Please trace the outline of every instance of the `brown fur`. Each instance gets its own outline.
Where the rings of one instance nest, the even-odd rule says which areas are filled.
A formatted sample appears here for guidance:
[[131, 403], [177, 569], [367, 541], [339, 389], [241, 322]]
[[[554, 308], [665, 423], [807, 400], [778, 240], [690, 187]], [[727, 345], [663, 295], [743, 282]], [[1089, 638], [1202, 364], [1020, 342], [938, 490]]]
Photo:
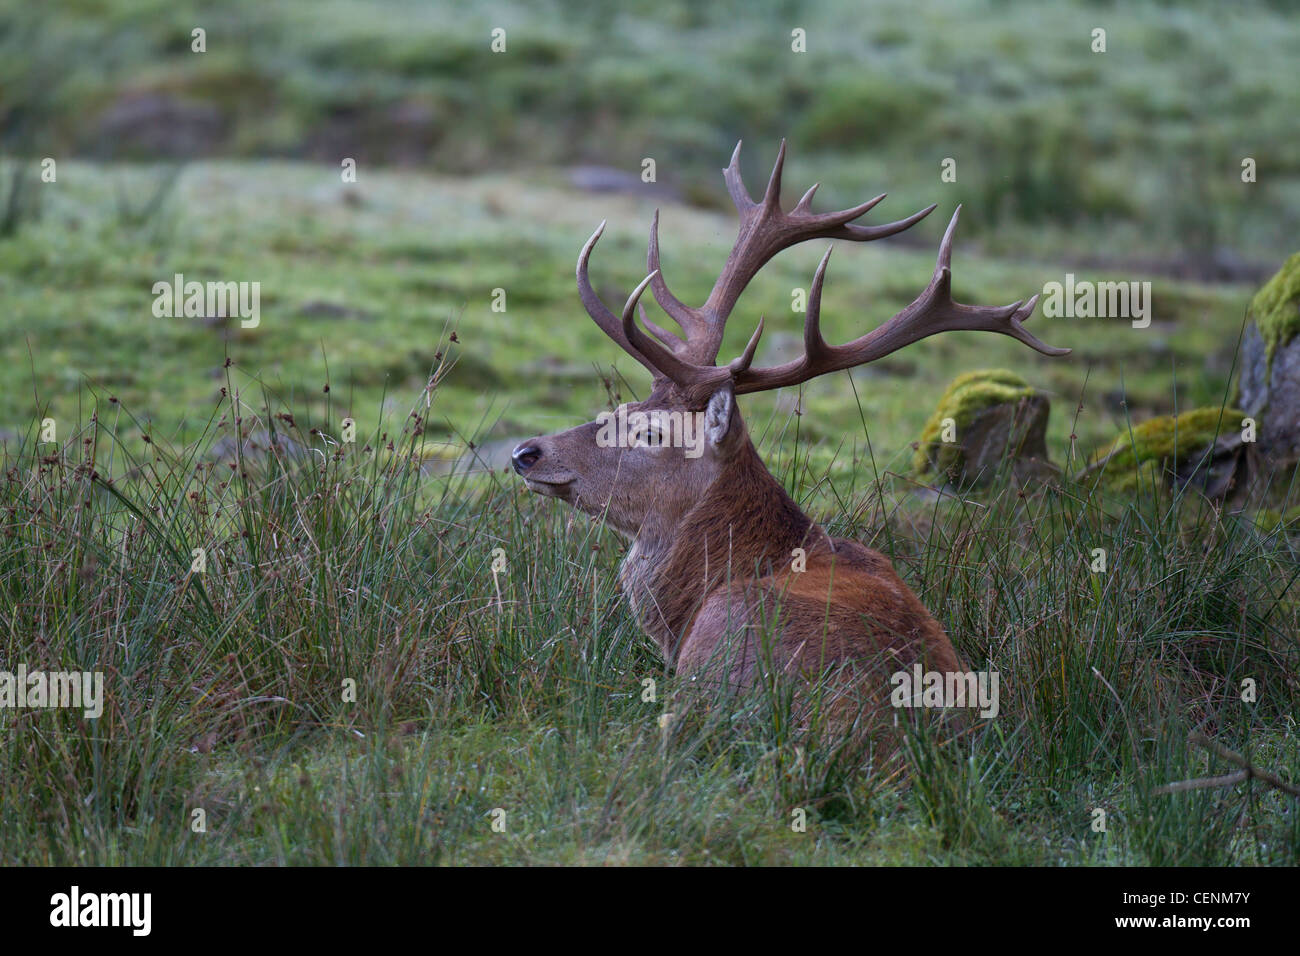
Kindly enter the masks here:
[[[772, 615], [781, 638], [770, 649], [770, 662], [784, 671], [811, 677], [839, 665], [852, 664], [859, 679], [869, 671], [883, 690], [890, 674], [921, 660], [930, 670], [959, 670], [956, 654], [947, 635], [881, 554], [854, 541], [832, 538], [806, 516], [766, 469], [748, 442], [702, 499], [685, 515], [667, 552], [636, 573], [623, 572], [623, 584], [641, 623], [680, 673], [687, 675], [709, 670], [710, 662], [724, 658], [728, 664], [727, 683], [743, 688], [753, 685], [762, 655], [758, 642], [765, 614]], [[806, 570], [791, 570], [796, 547], [806, 551]]]
[[[815, 682], [825, 677], [842, 726], [862, 724], [862, 712], [886, 708], [890, 675], [917, 662], [940, 673], [961, 669], [949, 638], [883, 555], [851, 540], [833, 539], [803, 512], [761, 462], [728, 391], [718, 409], [720, 435], [700, 458], [686, 458], [680, 449], [602, 448], [595, 443], [595, 422], [520, 444], [536, 458], [520, 470], [532, 490], [561, 499], [607, 522], [633, 540], [620, 571], [621, 584], [640, 623], [678, 672], [710, 687], [719, 684], [742, 690], [771, 675]], [[685, 395], [661, 379], [648, 399], [634, 407], [700, 410], [701, 396]], [[792, 569], [797, 547], [806, 551], [805, 570]], [[879, 718], [867, 718], [870, 735], [883, 723]]]

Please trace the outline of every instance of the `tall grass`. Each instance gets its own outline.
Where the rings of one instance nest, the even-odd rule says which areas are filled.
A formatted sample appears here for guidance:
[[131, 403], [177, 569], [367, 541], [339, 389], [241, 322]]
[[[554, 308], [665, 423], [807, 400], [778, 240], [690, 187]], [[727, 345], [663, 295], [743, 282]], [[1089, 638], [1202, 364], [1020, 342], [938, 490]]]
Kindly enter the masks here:
[[[5, 452], [0, 508], [0, 668], [103, 671], [107, 706], [98, 721], [64, 710], [0, 710], [0, 861], [7, 863], [253, 863], [674, 862], [1295, 863], [1300, 841], [1294, 800], [1256, 785], [1161, 795], [1159, 784], [1224, 770], [1187, 741], [1198, 728], [1287, 778], [1298, 779], [1296, 542], [1192, 497], [1152, 490], [1122, 502], [1065, 478], [1052, 487], [918, 503], [907, 488], [877, 481], [844, 495], [828, 526], [885, 550], [948, 629], [968, 666], [1000, 673], [1001, 714], [958, 731], [940, 722], [905, 720], [899, 761], [881, 762], [797, 720], [789, 687], [767, 684], [746, 695], [685, 692], [630, 617], [615, 584], [622, 544], [603, 529], [488, 473], [427, 474], [424, 423], [441, 372], [409, 416], [344, 442], [337, 423], [300, 421], [269, 389], [256, 399], [230, 384], [198, 441], [180, 445], [101, 394], [76, 430], [50, 444], [34, 431]], [[815, 484], [791, 470], [791, 490], [806, 495]], [[1091, 571], [1093, 548], [1107, 549], [1107, 571]], [[1245, 679], [1257, 682], [1257, 702], [1241, 700]]]

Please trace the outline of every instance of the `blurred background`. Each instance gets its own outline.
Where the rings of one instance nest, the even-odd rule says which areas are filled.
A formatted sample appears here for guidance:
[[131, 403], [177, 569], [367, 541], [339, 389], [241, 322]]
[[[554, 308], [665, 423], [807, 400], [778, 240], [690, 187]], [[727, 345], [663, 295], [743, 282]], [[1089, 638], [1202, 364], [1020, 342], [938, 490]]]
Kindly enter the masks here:
[[[455, 365], [440, 382], [427, 425], [454, 460], [472, 436], [493, 446], [588, 418], [612, 399], [643, 392], [646, 377], [593, 327], [578, 303], [571, 274], [578, 249], [601, 219], [611, 224], [593, 259], [593, 277], [608, 302], [619, 301], [644, 272], [644, 241], [653, 209], [661, 208], [665, 274], [680, 299], [702, 301], [734, 238], [734, 217], [719, 173], [740, 138], [750, 192], [761, 190], [781, 138], [787, 138], [786, 204], [820, 180], [819, 210], [890, 194], [867, 221], [894, 219], [936, 201], [940, 210], [903, 236], [838, 253], [827, 276], [826, 333], [844, 340], [887, 318], [925, 285], [946, 217], [965, 203], [953, 261], [958, 298], [992, 305], [1026, 297], [1071, 271], [1080, 278], [1153, 281], [1155, 322], [1143, 331], [1113, 320], [1034, 318], [1039, 336], [1077, 351], [1055, 363], [1012, 342], [962, 333], [923, 343], [876, 366], [807, 387], [805, 395], [747, 399], [781, 433], [799, 400], [801, 434], [831, 454], [847, 429], [903, 454], [950, 376], [973, 367], [1008, 365], [1059, 400], [1050, 435], [1062, 442], [1073, 428], [1100, 441], [1130, 414], [1223, 401], [1245, 303], [1295, 247], [1300, 208], [1299, 25], [1295, 2], [1041, 2], [981, 0], [712, 4], [678, 2], [475, 4], [405, 0], [192, 3], [185, 0], [14, 2], [0, 14], [0, 439], [23, 433], [43, 415], [81, 417], [111, 396], [183, 437], [202, 428], [232, 363], [238, 387], [264, 389], [296, 409], [368, 423], [418, 402], [440, 351]], [[786, 252], [742, 298], [727, 343], [738, 351], [761, 311], [770, 317], [766, 361], [797, 347], [800, 317], [790, 313], [792, 288], [806, 287], [822, 248]], [[261, 326], [250, 330], [225, 317], [156, 319], [150, 286], [180, 271], [187, 279], [261, 282]], [[57, 160], [57, 181], [41, 181], [41, 159]], [[1242, 182], [1243, 159], [1256, 160], [1257, 182]], [[943, 160], [955, 159], [956, 182], [941, 180]], [[356, 182], [340, 176], [346, 158], [356, 160]], [[1106, 52], [1093, 52], [1095, 29], [1105, 29]], [[644, 160], [654, 159], [655, 182], [643, 182]], [[504, 52], [493, 52], [493, 30], [504, 31]]]

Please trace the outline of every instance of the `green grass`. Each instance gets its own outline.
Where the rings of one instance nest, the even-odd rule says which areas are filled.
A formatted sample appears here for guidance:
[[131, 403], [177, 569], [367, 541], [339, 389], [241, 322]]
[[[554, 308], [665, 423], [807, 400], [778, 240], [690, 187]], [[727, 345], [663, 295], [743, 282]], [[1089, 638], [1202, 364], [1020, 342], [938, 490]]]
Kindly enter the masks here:
[[[44, 216], [0, 244], [0, 292], [14, 333], [0, 339], [0, 438], [13, 438], [47, 416], [66, 427], [84, 417], [80, 388], [90, 383], [183, 440], [193, 440], [220, 394], [229, 357], [233, 386], [245, 391], [258, 382], [320, 418], [329, 402], [332, 428], [351, 415], [363, 432], [373, 431], [385, 395], [422, 389], [440, 349], [453, 362], [427, 415], [431, 457], [458, 458], [469, 430], [502, 444], [592, 418], [611, 400], [603, 378], [624, 398], [648, 391], [645, 372], [613, 346], [581, 310], [572, 276], [578, 249], [601, 219], [611, 223], [593, 258], [593, 280], [608, 302], [619, 302], [643, 275], [650, 201], [573, 192], [547, 172], [455, 179], [390, 172], [366, 173], [357, 185], [344, 185], [330, 168], [305, 164], [204, 163], [188, 166], [155, 213], [140, 225], [124, 224], [122, 207], [149, 203], [166, 169], [64, 163], [56, 184], [38, 184]], [[1124, 320], [1033, 317], [1031, 327], [1046, 341], [1076, 348], [1068, 361], [1050, 360], [1005, 337], [960, 332], [925, 341], [870, 367], [816, 381], [803, 390], [744, 399], [750, 427], [773, 440], [798, 433], [815, 471], [851, 476], [871, 443], [879, 469], [906, 473], [914, 442], [951, 378], [977, 365], [1013, 368], [1056, 403], [1048, 444], [1059, 455], [1073, 429], [1083, 450], [1102, 444], [1136, 417], [1223, 402], [1251, 286], [1209, 286], [1155, 279], [1153, 324], [1137, 331]], [[823, 328], [829, 341], [848, 341], [904, 306], [926, 285], [948, 206], [911, 230], [921, 250], [884, 242], [842, 248], [829, 269], [823, 300]], [[772, 363], [795, 355], [803, 316], [790, 311], [792, 288], [807, 289], [821, 249], [790, 249], [756, 278], [737, 309], [723, 352], [738, 355], [761, 312], [769, 319], [758, 361]], [[734, 214], [667, 205], [662, 213], [663, 268], [675, 292], [687, 302], [703, 301], [735, 237]], [[967, 207], [955, 241], [954, 290], [960, 301], [1000, 304], [1027, 296], [1063, 271], [1049, 262], [989, 260], [963, 231], [981, 212]], [[261, 325], [247, 330], [236, 321], [154, 317], [152, 286], [178, 273], [192, 280], [261, 282]], [[493, 289], [505, 289], [506, 312], [492, 311]], [[890, 199], [886, 215], [911, 211]], [[791, 195], [804, 183], [786, 171]]]
[[[1180, 319], [1141, 330], [1097, 320], [1033, 320], [1043, 338], [1077, 347], [1071, 360], [1052, 362], [1011, 341], [961, 333], [922, 343], [874, 367], [744, 402], [745, 414], [774, 473], [833, 529], [884, 549], [952, 634], [962, 656], [1003, 674], [1003, 716], [971, 736], [949, 743], [920, 727], [902, 770], [873, 768], [791, 729], [783, 696], [724, 701], [661, 730], [659, 714], [681, 711], [674, 680], [617, 595], [619, 540], [475, 464], [471, 449], [587, 420], [615, 396], [644, 392], [646, 381], [580, 311], [571, 280], [576, 248], [601, 217], [612, 221], [593, 270], [610, 302], [638, 280], [651, 206], [637, 199], [577, 195], [545, 174], [454, 179], [379, 172], [346, 189], [322, 166], [217, 163], [189, 166], [151, 216], [123, 221], [153, 199], [162, 169], [68, 163], [21, 235], [0, 242], [0, 282], [11, 322], [0, 371], [5, 457], [0, 509], [0, 661], [105, 671], [109, 710], [93, 725], [67, 713], [4, 711], [1, 799], [0, 859], [9, 862], [718, 862], [1277, 863], [1296, 857], [1295, 807], [1258, 789], [1154, 796], [1152, 786], [1220, 768], [1186, 745], [1187, 730], [1209, 722], [1217, 738], [1295, 779], [1294, 694], [1294, 538], [1178, 500], [1103, 501], [1090, 487], [927, 503], [902, 476], [932, 404], [954, 373], [987, 363], [1013, 367], [1056, 400], [1048, 447], [1059, 462], [1106, 439], [1145, 412], [1222, 401], [1248, 288], [1156, 284]], [[907, 302], [933, 269], [932, 251], [848, 247], [828, 277], [822, 323], [831, 340], [847, 339]], [[261, 326], [153, 317], [151, 285], [179, 271], [191, 278], [263, 282]], [[683, 299], [702, 299], [731, 239], [730, 215], [664, 207], [665, 270]], [[1001, 303], [1036, 289], [1051, 266], [986, 260], [960, 241], [953, 265], [961, 299]], [[808, 282], [818, 249], [786, 254], [755, 284], [736, 314], [779, 316], [792, 288]], [[247, 435], [273, 429], [310, 451], [301, 468], [234, 458], [236, 420]], [[797, 314], [766, 345], [775, 360], [797, 344]], [[1235, 700], [1246, 675], [1265, 688], [1256, 706]], [[1093, 547], [1109, 549], [1109, 575], [1087, 571]], [[345, 416], [357, 421], [357, 444], [338, 446]], [[207, 571], [190, 574], [192, 548], [208, 549]], [[1096, 807], [1108, 811], [1107, 835], [1088, 830]], [[54, 419], [56, 443], [37, 444], [43, 419]], [[493, 548], [505, 549], [508, 571], [492, 576]], [[808, 832], [790, 830], [794, 808], [808, 811]], [[507, 312], [490, 309], [496, 287], [507, 289]], [[207, 833], [191, 832], [194, 809], [206, 811]], [[645, 679], [657, 681], [658, 700], [641, 701]], [[506, 810], [506, 832], [490, 828], [495, 808]]]
[[[1214, 1], [1044, 4], [1026, 0], [874, 0], [868, 13], [851, 0], [799, 5], [782, 0], [704, 7], [686, 2], [459, 4], [443, 0], [389, 0], [363, 5], [337, 0], [234, 1], [216, 5], [193, 0], [61, 0], [0, 14], [0, 115], [10, 151], [29, 157], [81, 155], [150, 161], [173, 155], [313, 158], [335, 167], [350, 155], [366, 170], [395, 163], [460, 173], [600, 163], [639, 173], [643, 157], [657, 158], [660, 179], [694, 201], [719, 207], [716, 172], [742, 135], [756, 147], [787, 135], [797, 144], [790, 173], [823, 180], [823, 200], [841, 207], [888, 188], [900, 206], [920, 207], [942, 195], [987, 211], [965, 229], [1003, 254], [1036, 247], [1061, 260], [1182, 263], [1213, 271], [1235, 259], [1270, 267], [1296, 232], [1300, 193], [1300, 150], [1290, 134], [1300, 101], [1290, 77], [1300, 41], [1300, 24], [1281, 0], [1236, 3], [1229, 18]], [[152, 109], [165, 110], [167, 136], [131, 121]], [[746, 170], [764, 172], [774, 146], [747, 157]], [[941, 161], [957, 160], [957, 182], [940, 184]], [[1241, 183], [1241, 163], [1248, 156], [1258, 163], [1255, 183]], [[507, 30], [506, 53], [489, 50], [492, 29]], [[191, 52], [193, 28], [207, 30], [207, 52]], [[1107, 52], [1092, 52], [1092, 29], [1107, 29]], [[807, 53], [790, 50], [795, 28], [807, 31]]]
[[[925, 505], [888, 482], [861, 490], [829, 516], [829, 528], [885, 549], [951, 634], [963, 659], [1001, 674], [1001, 715], [956, 738], [924, 723], [909, 729], [901, 766], [874, 766], [791, 722], [788, 696], [766, 688], [738, 698], [686, 699], [615, 592], [620, 543], [601, 528], [527, 494], [507, 478], [421, 475], [423, 399], [350, 445], [268, 397], [268, 417], [242, 411], [244, 430], [273, 426], [310, 449], [303, 457], [207, 458], [213, 441], [234, 427], [233, 387], [206, 432], [185, 446], [158, 437], [134, 454], [139, 424], [101, 398], [100, 415], [53, 447], [25, 441], [6, 458], [0, 502], [0, 661], [105, 672], [107, 707], [98, 722], [64, 711], [0, 711], [0, 859], [7, 863], [923, 863], [1293, 864], [1300, 846], [1294, 802], [1258, 786], [1160, 796], [1155, 785], [1223, 770], [1186, 742], [1193, 727], [1296, 780], [1296, 540], [1188, 499], [1163, 495], [1116, 502], [1070, 480], [1023, 498], [1011, 492]], [[1107, 573], [1090, 571], [1094, 547], [1108, 550]], [[1243, 679], [1258, 683], [1258, 702], [1240, 700]], [[1089, 829], [1096, 808], [1108, 813], [1105, 834]], [[193, 548], [206, 549], [206, 570], [192, 572]], [[807, 832], [790, 829], [797, 809], [807, 813]], [[798, 480], [792, 490], [811, 503], [814, 489]], [[194, 810], [205, 812], [205, 832], [193, 832]]]
[[[378, 14], [338, 2], [198, 4], [72, 0], [0, 13], [0, 303], [0, 668], [100, 669], [108, 687], [105, 715], [0, 709], [0, 864], [701, 863], [1294, 864], [1300, 856], [1296, 801], [1259, 784], [1161, 795], [1160, 784], [1232, 770], [1187, 741], [1196, 729], [1295, 782], [1299, 612], [1294, 489], [1279, 480], [1263, 511], [1239, 513], [1139, 483], [1124, 493], [1072, 476], [1094, 450], [1154, 416], [1225, 405], [1251, 282], [1208, 284], [1160, 276], [1181, 268], [1267, 274], [1293, 250], [1300, 168], [1294, 142], [1296, 23], [1279, 4], [1096, 5], [1053, 11], [1011, 0], [819, 5], [759, 4], [744, 19], [681, 4], [475, 8], [389, 0]], [[907, 724], [899, 762], [878, 766], [793, 721], [786, 686], [736, 697], [688, 698], [620, 599], [616, 575], [623, 542], [489, 468], [516, 439], [569, 426], [648, 389], [648, 379], [582, 313], [572, 275], [578, 250], [600, 220], [610, 221], [591, 268], [605, 301], [618, 303], [643, 275], [647, 226], [659, 205], [665, 276], [684, 302], [704, 300], [736, 230], [718, 170], [743, 134], [746, 180], [758, 190], [782, 136], [790, 137], [786, 203], [819, 178], [818, 210], [890, 192], [875, 222], [939, 201], [937, 213], [899, 239], [837, 250], [823, 294], [823, 333], [834, 343], [859, 335], [908, 303], [928, 282], [945, 217], [965, 203], [952, 264], [957, 299], [995, 305], [1025, 297], [1070, 272], [1093, 281], [1153, 277], [1153, 322], [1033, 317], [1031, 329], [1074, 354], [1052, 361], [1007, 338], [958, 333], [924, 341], [875, 365], [741, 403], [771, 470], [828, 529], [882, 549], [945, 627], [966, 662], [1001, 674], [1001, 716], [958, 735], [922, 720]], [[917, 439], [951, 379], [978, 367], [1010, 368], [1055, 404], [1046, 443], [1063, 476], [1037, 489], [938, 497], [907, 475]], [[759, 363], [782, 361], [801, 345], [791, 290], [808, 288], [822, 247], [786, 252], [751, 283], [723, 349], [737, 355], [761, 313], [768, 318]], [[261, 323], [153, 316], [151, 286], [179, 272], [188, 279], [261, 283]], [[115, 109], [152, 95], [218, 120], [187, 164], [105, 124]], [[587, 194], [569, 187], [565, 166], [599, 162], [635, 172], [646, 155], [680, 197]], [[286, 456], [240, 455], [234, 434], [286, 437]], [[486, 31], [507, 25], [511, 53], [493, 60]], [[1240, 153], [1259, 159], [1259, 183], [1240, 183]], [[791, 27], [808, 29], [809, 54], [788, 54]], [[1094, 25], [1108, 28], [1110, 53], [1087, 52]], [[187, 52], [193, 25], [208, 29], [209, 53]], [[357, 184], [339, 181], [343, 155], [359, 158]], [[42, 157], [58, 157], [58, 182], [39, 182]], [[939, 182], [945, 156], [958, 159], [958, 183]]]

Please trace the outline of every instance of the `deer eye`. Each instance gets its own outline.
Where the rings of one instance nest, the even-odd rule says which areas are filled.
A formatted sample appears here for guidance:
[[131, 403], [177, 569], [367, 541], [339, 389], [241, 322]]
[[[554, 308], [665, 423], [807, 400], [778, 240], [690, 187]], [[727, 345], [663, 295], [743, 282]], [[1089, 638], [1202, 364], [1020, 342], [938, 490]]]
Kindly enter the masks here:
[[642, 448], [657, 448], [667, 445], [668, 441], [664, 432], [656, 426], [650, 425], [645, 425], [635, 429], [631, 435], [631, 446]]

